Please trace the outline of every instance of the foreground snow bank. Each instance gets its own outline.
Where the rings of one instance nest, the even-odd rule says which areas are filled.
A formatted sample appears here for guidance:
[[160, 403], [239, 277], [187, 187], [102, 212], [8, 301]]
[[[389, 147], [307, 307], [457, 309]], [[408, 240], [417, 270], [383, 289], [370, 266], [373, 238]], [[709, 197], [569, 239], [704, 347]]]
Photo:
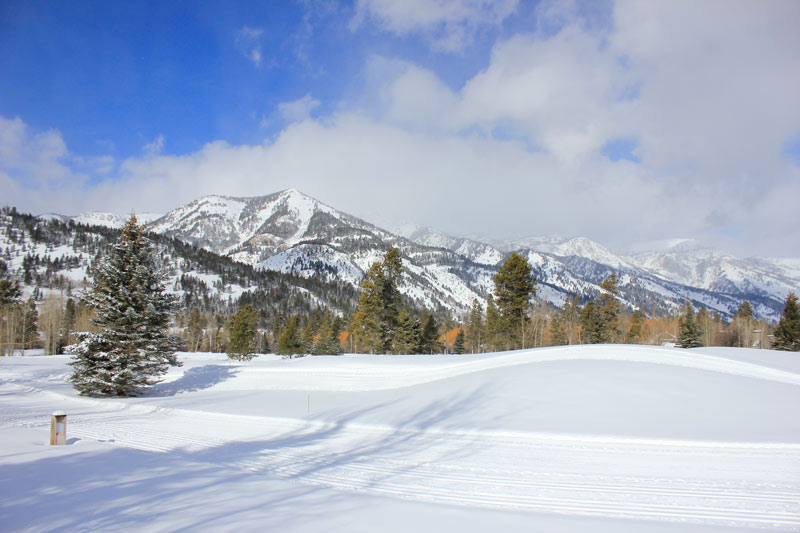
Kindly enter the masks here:
[[[65, 382], [67, 357], [16, 357], [0, 359], [0, 521], [5, 529], [136, 530], [168, 531], [182, 528], [316, 531], [486, 529], [569, 531], [658, 531], [742, 528], [800, 530], [800, 422], [793, 412], [800, 399], [800, 361], [770, 351], [720, 349], [680, 350], [624, 346], [581, 346], [473, 356], [368, 356], [314, 357], [290, 360], [265, 355], [245, 364], [232, 364], [220, 354], [181, 354], [184, 363], [144, 397], [129, 399], [78, 398]], [[46, 447], [50, 411], [67, 410], [69, 447]]]

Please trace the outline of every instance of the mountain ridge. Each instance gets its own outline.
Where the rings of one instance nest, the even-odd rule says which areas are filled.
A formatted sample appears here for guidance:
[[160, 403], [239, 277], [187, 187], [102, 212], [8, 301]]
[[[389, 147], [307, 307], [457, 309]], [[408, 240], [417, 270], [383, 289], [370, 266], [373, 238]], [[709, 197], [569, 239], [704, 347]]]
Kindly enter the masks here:
[[613, 272], [621, 278], [621, 301], [630, 308], [644, 308], [651, 313], [677, 312], [686, 299], [730, 318], [742, 300], [750, 300], [759, 316], [775, 320], [787, 293], [800, 287], [800, 260], [738, 259], [723, 252], [693, 247], [684, 239], [674, 239], [672, 250], [662, 252], [644, 251], [628, 255], [618, 254], [585, 237], [566, 238], [552, 235], [491, 243], [464, 237], [455, 237], [431, 228], [411, 227], [397, 234], [336, 209], [292, 188], [267, 195], [251, 197], [208, 195], [181, 206], [146, 224], [148, 229], [263, 270], [344, 282], [356, 288], [371, 263], [378, 261], [389, 246], [401, 248], [406, 272], [401, 282], [401, 292], [420, 306], [447, 308], [463, 314], [474, 299], [483, 300], [492, 289], [492, 279], [499, 265], [514, 251], [525, 255], [534, 268], [540, 286], [539, 298], [559, 307], [567, 296], [578, 294], [583, 300], [597, 296], [601, 279]]

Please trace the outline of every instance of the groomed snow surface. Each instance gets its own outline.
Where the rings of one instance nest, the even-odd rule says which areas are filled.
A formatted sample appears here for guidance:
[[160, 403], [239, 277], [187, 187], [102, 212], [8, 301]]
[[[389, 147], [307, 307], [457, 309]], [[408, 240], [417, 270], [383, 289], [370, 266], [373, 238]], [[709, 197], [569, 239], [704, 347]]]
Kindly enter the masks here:
[[[247, 363], [230, 363], [222, 354], [181, 354], [183, 365], [143, 396], [130, 399], [81, 398], [66, 383], [68, 356], [0, 357], [0, 531], [459, 531], [586, 531], [590, 532], [800, 530], [800, 354], [739, 349], [680, 350], [637, 346], [580, 346], [472, 356], [350, 356], [289, 359], [267, 354]], [[67, 446], [48, 446], [50, 414], [58, 409], [67, 412]]]

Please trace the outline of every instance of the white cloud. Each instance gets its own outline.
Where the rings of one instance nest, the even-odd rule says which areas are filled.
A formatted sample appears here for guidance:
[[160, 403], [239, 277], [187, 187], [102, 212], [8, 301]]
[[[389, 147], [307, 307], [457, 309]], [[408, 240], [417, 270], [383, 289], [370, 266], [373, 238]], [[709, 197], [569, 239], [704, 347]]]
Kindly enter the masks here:
[[386, 0], [358, 0], [353, 26], [358, 27], [366, 21], [372, 22], [382, 29], [401, 36], [420, 35], [428, 39], [434, 48], [449, 52], [458, 51], [470, 44], [476, 31], [483, 26], [498, 25], [513, 13], [517, 4], [517, 0], [406, 0], [402, 1]]
[[257, 67], [260, 67], [262, 62], [262, 49], [261, 38], [263, 34], [263, 29], [244, 26], [237, 32], [235, 42], [239, 51]]
[[151, 156], [161, 154], [164, 148], [165, 144], [165, 138], [163, 134], [159, 134], [153, 141], [144, 145], [143, 150], [144, 154]]
[[0, 116], [0, 170], [10, 176], [14, 176], [21, 183], [30, 183], [39, 185], [50, 184], [58, 184], [76, 178], [68, 165], [69, 154], [60, 132], [53, 130], [35, 133], [19, 118], [9, 119]]
[[[603, 31], [588, 30], [573, 7], [550, 6], [550, 24], [558, 23], [560, 30], [511, 37], [495, 45], [488, 64], [460, 87], [449, 87], [436, 73], [402, 59], [371, 56], [367, 65], [368, 93], [331, 115], [310, 117], [321, 104], [310, 95], [280, 105], [277, 111], [288, 124], [273, 142], [238, 146], [216, 141], [188, 155], [145, 155], [124, 160], [113, 178], [86, 190], [68, 163], [73, 160], [58, 132], [31, 133], [20, 119], [0, 120], [0, 177], [8, 201], [24, 209], [53, 211], [52, 182], [25, 181], [33, 163], [52, 166], [77, 184], [60, 190], [60, 202], [80, 210], [165, 211], [204, 194], [259, 195], [293, 186], [345, 211], [386, 226], [408, 221], [457, 233], [508, 237], [552, 233], [587, 236], [612, 247], [684, 235], [727, 245], [740, 252], [800, 256], [799, 227], [800, 168], [781, 153], [787, 140], [800, 133], [800, 71], [795, 56], [800, 39], [791, 22], [800, 18], [800, 3], [703, 2], [633, 3], [619, 1], [614, 11], [614, 24]], [[621, 138], [633, 140], [640, 162], [612, 161], [601, 153], [606, 142]], [[424, 23], [396, 14], [396, 31], [420, 32]]]
[[613, 55], [603, 50], [601, 39], [583, 32], [572, 24], [548, 41], [530, 36], [519, 36], [498, 44], [493, 51], [489, 66], [471, 79], [459, 91], [453, 91], [431, 72], [411, 64], [373, 57], [370, 68], [382, 73], [386, 82], [378, 90], [384, 119], [409, 127], [453, 133], [477, 128], [489, 135], [498, 130], [505, 134], [526, 138], [530, 145], [547, 151], [565, 163], [571, 164], [598, 150], [609, 138], [632, 134], [632, 127], [627, 120], [630, 104], [621, 97], [632, 82], [629, 75]]
[[800, 73], [796, 52], [800, 47], [800, 32], [796, 32], [796, 21], [800, 19], [800, 3], [788, 1], [764, 4], [741, 1], [712, 1], [699, 3], [683, 1], [656, 3], [618, 1], [615, 11], [616, 30], [611, 36], [612, 50], [624, 55], [641, 82], [636, 118], [641, 133], [642, 153], [652, 164], [671, 166], [678, 162], [698, 167], [707, 173], [726, 174], [733, 168], [766, 170], [763, 165], [768, 160], [777, 161], [780, 146], [800, 129], [800, 108], [797, 97], [800, 92]]
[[321, 102], [312, 98], [310, 94], [306, 94], [305, 96], [293, 101], [278, 104], [278, 112], [285, 121], [290, 122], [298, 122], [306, 119], [310, 117], [313, 110], [320, 106]]

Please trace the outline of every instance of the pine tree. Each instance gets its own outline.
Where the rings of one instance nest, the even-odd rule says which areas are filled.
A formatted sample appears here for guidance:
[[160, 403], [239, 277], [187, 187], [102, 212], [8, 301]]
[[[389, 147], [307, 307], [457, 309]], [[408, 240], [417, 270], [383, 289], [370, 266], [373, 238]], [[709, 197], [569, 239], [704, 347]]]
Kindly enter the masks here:
[[34, 299], [31, 296], [26, 302], [23, 309], [22, 322], [22, 326], [20, 332], [20, 340], [23, 350], [36, 347], [39, 339], [38, 318], [38, 313]]
[[491, 294], [487, 297], [486, 320], [486, 327], [485, 325], [487, 344], [495, 351], [505, 348], [505, 343], [502, 337], [502, 323], [499, 310], [495, 304]]
[[308, 316], [300, 337], [304, 349], [304, 353], [310, 354], [313, 353], [314, 347], [319, 329], [321, 317], [319, 312], [315, 311]]
[[416, 353], [420, 344], [420, 335], [421, 329], [420, 322], [417, 318], [413, 317], [405, 310], [401, 310], [398, 314], [397, 319], [397, 330], [395, 346], [395, 353], [402, 354], [407, 354]]
[[790, 293], [786, 298], [783, 312], [774, 333], [773, 347], [777, 350], [788, 351], [800, 351], [800, 307], [795, 293]]
[[357, 310], [353, 317], [353, 331], [358, 337], [364, 348], [374, 353], [388, 353], [392, 351], [394, 343], [397, 324], [397, 317], [401, 307], [401, 302], [398, 285], [402, 272], [402, 263], [399, 249], [393, 247], [388, 249], [382, 262], [375, 262], [368, 270], [364, 279], [361, 284], [361, 291]]
[[229, 337], [228, 354], [229, 358], [240, 360], [249, 360], [254, 357], [258, 320], [259, 319], [257, 310], [251, 304], [245, 304], [239, 308], [234, 316], [232, 317]]
[[381, 267], [383, 274], [383, 283], [381, 289], [382, 310], [381, 311], [381, 321], [387, 331], [388, 338], [385, 344], [386, 351], [389, 351], [393, 342], [394, 331], [397, 323], [397, 316], [401, 308], [401, 300], [398, 287], [403, 270], [400, 251], [397, 247], [391, 247], [386, 251]]
[[741, 318], [749, 319], [753, 319], [754, 315], [754, 311], [752, 306], [749, 301], [744, 300], [740, 305], [735, 316]]
[[77, 318], [77, 312], [75, 302], [73, 298], [68, 298], [65, 307], [60, 326], [60, 331], [59, 354], [63, 349], [63, 348], [71, 343], [72, 336], [75, 326]]
[[694, 318], [694, 311], [690, 302], [686, 301], [684, 308], [684, 313], [681, 318], [679, 324], [679, 331], [678, 346], [685, 348], [693, 348], [702, 346], [702, 333]]
[[337, 315], [332, 321], [330, 332], [327, 343], [328, 348], [327, 349], [328, 353], [332, 355], [339, 355], [343, 353], [343, 350], [340, 338], [343, 330], [343, 319]]
[[495, 289], [494, 295], [503, 323], [503, 328], [511, 345], [525, 348], [525, 327], [529, 319], [528, 312], [530, 301], [535, 293], [535, 281], [531, 275], [532, 268], [526, 259], [516, 253], [512, 253], [511, 257], [503, 263], [494, 278]]
[[9, 279], [0, 279], [0, 305], [5, 305], [17, 303], [21, 295], [21, 289], [18, 281]]
[[430, 313], [426, 311], [423, 315], [421, 322], [420, 343], [417, 352], [421, 354], [430, 354], [441, 353], [444, 347], [439, 340], [439, 332], [435, 317]]
[[472, 305], [467, 326], [466, 339], [472, 353], [478, 353], [482, 352], [482, 347], [485, 337], [485, 330], [483, 320], [483, 310], [479, 301], [474, 298]]
[[290, 356], [303, 353], [303, 345], [300, 338], [297, 316], [292, 315], [289, 319], [285, 328], [279, 337], [277, 353]]
[[456, 337], [454, 345], [454, 354], [465, 354], [465, 334], [464, 329], [460, 329]]
[[582, 341], [588, 344], [597, 344], [609, 342], [607, 328], [604, 315], [601, 308], [592, 301], [588, 301], [581, 311], [580, 318], [582, 330]]
[[603, 342], [609, 343], [614, 341], [620, 334], [619, 316], [621, 312], [621, 304], [617, 298], [619, 293], [617, 275], [612, 273], [602, 282], [600, 286], [605, 291], [598, 297], [598, 303], [601, 309], [603, 316], [604, 327], [603, 336]]
[[131, 216], [123, 228], [119, 242], [113, 247], [110, 257], [96, 268], [91, 291], [87, 297], [88, 303], [97, 310], [93, 323], [101, 332], [78, 334], [79, 343], [71, 347], [73, 372], [69, 380], [81, 394], [94, 395], [130, 396], [139, 393], [143, 387], [156, 383], [167, 370], [168, 365], [178, 365], [174, 343], [168, 336], [168, 329], [172, 299], [163, 289], [164, 274], [156, 268], [150, 242], [143, 236], [143, 228], [138, 225], [135, 216]]
[[310, 355], [326, 355], [326, 343], [330, 335], [331, 323], [331, 318], [330, 314], [327, 310], [321, 317], [315, 334], [312, 340], [312, 345], [309, 351]]
[[330, 311], [326, 311], [322, 316], [311, 352], [312, 355], [337, 355], [341, 353], [341, 347], [338, 336], [341, 331], [341, 319], [337, 317], [332, 317]]
[[[316, 344], [315, 355], [341, 355], [342, 349], [339, 337], [342, 330], [342, 319], [339, 317], [334, 317], [328, 321], [323, 318], [324, 325], [320, 327], [319, 341]], [[329, 311], [325, 316], [330, 316]]]

